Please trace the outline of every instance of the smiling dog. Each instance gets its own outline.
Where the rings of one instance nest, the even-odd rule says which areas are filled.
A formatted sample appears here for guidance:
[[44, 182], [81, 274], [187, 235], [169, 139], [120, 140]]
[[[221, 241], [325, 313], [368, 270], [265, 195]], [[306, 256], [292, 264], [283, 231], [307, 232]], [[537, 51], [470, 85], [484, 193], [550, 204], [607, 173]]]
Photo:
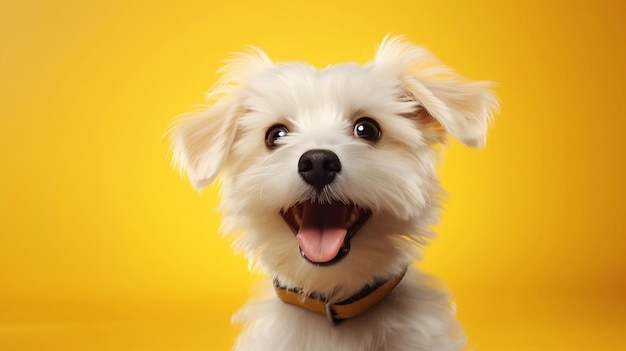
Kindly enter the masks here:
[[223, 233], [232, 238], [235, 250], [244, 253], [254, 267], [271, 276], [271, 295], [248, 303], [234, 318], [244, 326], [235, 350], [430, 350], [460, 350], [466, 341], [455, 318], [451, 297], [428, 283], [428, 278], [411, 264], [420, 259], [420, 249], [433, 234], [429, 228], [438, 221], [442, 191], [435, 169], [440, 147], [448, 133], [464, 144], [476, 148], [484, 146], [490, 117], [498, 110], [498, 102], [490, 90], [491, 82], [465, 80], [422, 48], [393, 37], [384, 39], [373, 61], [364, 65], [346, 63], [318, 70], [302, 62], [274, 63], [261, 51], [255, 48], [235, 59], [222, 70], [223, 76], [209, 93], [207, 110], [178, 118], [171, 131], [174, 160], [198, 190], [213, 182], [219, 174], [222, 184]]

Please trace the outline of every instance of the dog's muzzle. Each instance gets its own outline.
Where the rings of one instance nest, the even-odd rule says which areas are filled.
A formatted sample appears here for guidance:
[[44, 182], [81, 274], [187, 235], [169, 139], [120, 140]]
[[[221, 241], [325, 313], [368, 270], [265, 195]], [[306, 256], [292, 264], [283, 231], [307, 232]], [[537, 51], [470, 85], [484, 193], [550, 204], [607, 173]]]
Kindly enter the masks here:
[[[346, 256], [350, 250], [350, 240], [370, 216], [371, 212], [352, 203], [347, 203], [340, 201], [327, 201], [319, 202], [315, 199], [310, 199], [295, 205], [280, 212], [282, 217], [295, 234], [298, 242], [301, 256], [310, 263], [321, 266], [334, 264]], [[305, 152], [300, 158], [298, 164], [298, 172], [304, 181], [315, 189], [317, 193], [321, 193], [327, 186], [333, 183], [337, 175], [341, 170], [341, 163], [338, 156], [330, 150], [315, 149]]]

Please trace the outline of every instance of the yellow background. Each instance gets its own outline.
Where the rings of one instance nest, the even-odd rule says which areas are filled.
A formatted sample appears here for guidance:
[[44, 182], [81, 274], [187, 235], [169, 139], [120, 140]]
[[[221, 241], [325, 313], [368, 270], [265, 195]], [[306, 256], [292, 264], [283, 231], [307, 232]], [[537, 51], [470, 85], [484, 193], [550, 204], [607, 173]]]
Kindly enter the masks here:
[[449, 195], [438, 238], [427, 250], [422, 268], [443, 278], [457, 297], [460, 317], [475, 350], [626, 350], [626, 215], [625, 206], [626, 104], [626, 7], [622, 1], [313, 1], [58, 1], [4, 1], [0, 3], [0, 350], [227, 350], [237, 333], [228, 318], [245, 301], [253, 282], [242, 257], [232, 255], [227, 243], [217, 233], [216, 188], [198, 194], [170, 168], [166, 141], [161, 137], [174, 116], [201, 102], [224, 58], [250, 44], [264, 48], [274, 60], [306, 60], [320, 67], [349, 60], [364, 62], [371, 58], [379, 41], [387, 33], [405, 34], [412, 41], [426, 46], [440, 58], [469, 78], [496, 80], [502, 108], [484, 151], [469, 150], [456, 142], [450, 143], [440, 175]]

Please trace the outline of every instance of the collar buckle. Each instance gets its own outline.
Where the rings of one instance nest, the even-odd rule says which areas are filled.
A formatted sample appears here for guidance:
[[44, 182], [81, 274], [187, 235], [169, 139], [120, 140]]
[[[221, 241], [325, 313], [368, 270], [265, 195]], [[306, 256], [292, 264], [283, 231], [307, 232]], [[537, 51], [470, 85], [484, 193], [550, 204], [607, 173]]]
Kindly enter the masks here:
[[334, 326], [339, 324], [341, 320], [336, 318], [332, 309], [332, 304], [331, 304], [327, 302], [324, 305], [325, 309], [325, 313], [326, 317], [330, 324]]

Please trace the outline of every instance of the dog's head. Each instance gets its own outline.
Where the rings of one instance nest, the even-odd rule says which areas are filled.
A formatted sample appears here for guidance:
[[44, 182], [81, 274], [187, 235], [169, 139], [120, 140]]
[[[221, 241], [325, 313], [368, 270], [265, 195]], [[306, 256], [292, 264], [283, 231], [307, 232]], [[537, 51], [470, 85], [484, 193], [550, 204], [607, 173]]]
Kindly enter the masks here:
[[363, 65], [348, 63], [317, 70], [303, 63], [274, 64], [258, 49], [242, 55], [224, 68], [222, 78], [209, 95], [210, 104], [206, 111], [180, 118], [172, 129], [174, 160], [185, 171], [196, 188], [200, 189], [214, 181], [219, 174], [222, 181], [223, 231], [234, 234], [236, 249], [244, 251], [250, 259], [285, 282], [316, 290], [336, 289], [338, 279], [346, 286], [361, 286], [365, 280], [399, 271], [419, 255], [417, 248], [429, 235], [429, 226], [436, 222], [441, 191], [435, 169], [438, 145], [445, 141], [446, 132], [470, 147], [483, 147], [490, 116], [497, 108], [497, 101], [488, 88], [491, 83], [467, 81], [439, 62], [427, 51], [396, 38], [384, 40], [373, 62]]

